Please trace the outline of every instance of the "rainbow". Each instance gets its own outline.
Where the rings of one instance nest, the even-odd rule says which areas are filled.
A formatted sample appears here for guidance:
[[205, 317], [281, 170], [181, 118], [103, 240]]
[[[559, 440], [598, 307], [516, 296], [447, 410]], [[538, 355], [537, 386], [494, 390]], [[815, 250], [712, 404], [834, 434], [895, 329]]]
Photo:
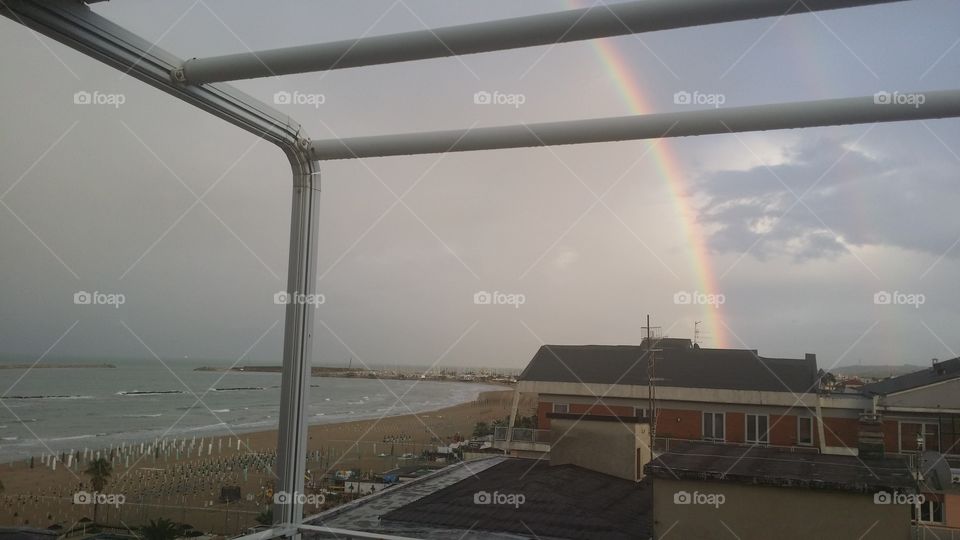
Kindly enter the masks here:
[[[650, 140], [654, 146], [649, 153], [653, 158], [658, 175], [664, 180], [668, 188], [688, 245], [700, 294], [715, 294], [719, 292], [718, 281], [711, 263], [710, 253], [705, 242], [705, 237], [699, 225], [696, 210], [688, 200], [686, 178], [675, 154], [665, 139]], [[632, 75], [630, 66], [624, 54], [608, 39], [591, 39], [592, 45], [610, 76], [615, 82], [622, 99], [632, 114], [645, 114], [653, 111], [636, 77]], [[702, 316], [712, 346], [725, 349], [728, 345], [720, 307], [704, 305]], [[579, 0], [569, 0], [571, 10], [584, 7]]]

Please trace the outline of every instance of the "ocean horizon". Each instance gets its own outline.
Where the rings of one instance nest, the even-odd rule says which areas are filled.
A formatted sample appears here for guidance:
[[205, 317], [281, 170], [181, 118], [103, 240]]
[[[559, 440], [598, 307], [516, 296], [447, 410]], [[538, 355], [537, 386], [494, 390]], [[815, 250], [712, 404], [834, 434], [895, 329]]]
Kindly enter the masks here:
[[[31, 369], [19, 368], [0, 370], [10, 390], [2, 397], [5, 407], [0, 408], [0, 463], [23, 460], [33, 456], [146, 442], [161, 438], [203, 437], [277, 430], [280, 399], [280, 373], [217, 371], [195, 371], [200, 367], [229, 367], [232, 362], [205, 359], [153, 360], [85, 360], [43, 361], [47, 364], [112, 364], [115, 368], [71, 367]], [[505, 388], [488, 384], [422, 380], [313, 377], [310, 382], [309, 424], [324, 424], [432, 411], [475, 399], [481, 392]], [[270, 365], [262, 362], [247, 362], [243, 365]], [[8, 360], [4, 364], [18, 364], [23, 362]]]

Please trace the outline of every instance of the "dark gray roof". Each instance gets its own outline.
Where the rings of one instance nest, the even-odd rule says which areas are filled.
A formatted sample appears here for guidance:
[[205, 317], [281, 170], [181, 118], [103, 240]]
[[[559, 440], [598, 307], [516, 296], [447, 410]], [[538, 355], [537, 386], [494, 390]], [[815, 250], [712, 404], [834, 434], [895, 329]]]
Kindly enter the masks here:
[[898, 392], [960, 377], [960, 357], [937, 363], [929, 368], [862, 386], [861, 391], [869, 395], [875, 394], [884, 395]]
[[671, 448], [646, 465], [645, 472], [653, 477], [726, 481], [764, 485], [872, 493], [880, 491], [900, 491], [909, 492], [915, 490], [915, 483], [904, 457], [887, 457], [876, 459], [863, 459], [853, 456], [826, 455], [815, 452], [794, 452], [771, 448], [697, 442], [671, 444]]
[[[770, 391], [813, 392], [817, 387], [817, 369], [815, 355], [808, 355], [802, 359], [762, 358], [753, 350], [689, 348], [665, 348], [656, 354], [656, 383], [660, 386]], [[518, 379], [529, 381], [574, 382], [637, 385], [648, 385], [647, 360], [644, 347], [638, 346], [579, 345], [543, 345]]]
[[[652, 537], [652, 490], [649, 482], [637, 483], [570, 465], [550, 466], [547, 461], [526, 459], [508, 459], [503, 462], [383, 515], [383, 522], [400, 521], [466, 530], [485, 530], [517, 533], [523, 537], [569, 539], [622, 540]], [[524, 495], [524, 503], [518, 506], [498, 504], [476, 504], [474, 498], [478, 492]]]

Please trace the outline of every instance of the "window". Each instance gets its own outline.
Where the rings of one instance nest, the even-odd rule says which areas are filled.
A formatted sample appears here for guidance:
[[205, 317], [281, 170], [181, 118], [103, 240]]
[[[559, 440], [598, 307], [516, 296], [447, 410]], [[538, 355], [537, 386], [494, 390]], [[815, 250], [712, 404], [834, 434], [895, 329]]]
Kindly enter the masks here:
[[913, 516], [915, 521], [917, 517], [917, 510], [919, 510], [919, 522], [924, 523], [943, 523], [944, 519], [942, 501], [932, 499], [928, 494], [926, 500], [913, 508]]
[[569, 412], [569, 404], [565, 403], [553, 403], [552, 408], [552, 413], [560, 413], [565, 414]]
[[798, 422], [797, 443], [800, 445], [813, 445], [813, 421], [812, 417], [802, 416], [798, 418]]
[[768, 444], [768, 415], [746, 414], [746, 442], [758, 444]]
[[722, 442], [725, 440], [724, 422], [724, 413], [716, 412], [703, 412], [703, 440]]
[[899, 428], [900, 434], [899, 438], [900, 452], [913, 452], [917, 450], [917, 438], [918, 434], [922, 436], [925, 443], [925, 449], [932, 451], [939, 451], [939, 435], [938, 424], [931, 423], [909, 422], [904, 421], [899, 423]]
[[639, 418], [647, 418], [648, 416], [648, 412], [646, 408], [640, 407], [634, 407], [634, 416], [638, 417]]

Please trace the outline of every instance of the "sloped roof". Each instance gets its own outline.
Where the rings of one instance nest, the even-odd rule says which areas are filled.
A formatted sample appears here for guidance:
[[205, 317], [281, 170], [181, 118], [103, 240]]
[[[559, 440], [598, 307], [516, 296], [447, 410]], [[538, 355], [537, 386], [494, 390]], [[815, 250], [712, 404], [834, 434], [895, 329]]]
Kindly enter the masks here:
[[[656, 353], [656, 382], [658, 386], [673, 387], [792, 392], [798, 393], [815, 392], [817, 387], [817, 368], [815, 356], [809, 355], [802, 359], [765, 358], [757, 355], [756, 351], [741, 349], [666, 348]], [[523, 381], [574, 382], [633, 385], [648, 385], [646, 348], [633, 345], [544, 345], [538, 351], [518, 379]]]
[[874, 394], [885, 395], [960, 377], [960, 357], [940, 362], [929, 368], [865, 385], [860, 390], [866, 394], [870, 395]]

